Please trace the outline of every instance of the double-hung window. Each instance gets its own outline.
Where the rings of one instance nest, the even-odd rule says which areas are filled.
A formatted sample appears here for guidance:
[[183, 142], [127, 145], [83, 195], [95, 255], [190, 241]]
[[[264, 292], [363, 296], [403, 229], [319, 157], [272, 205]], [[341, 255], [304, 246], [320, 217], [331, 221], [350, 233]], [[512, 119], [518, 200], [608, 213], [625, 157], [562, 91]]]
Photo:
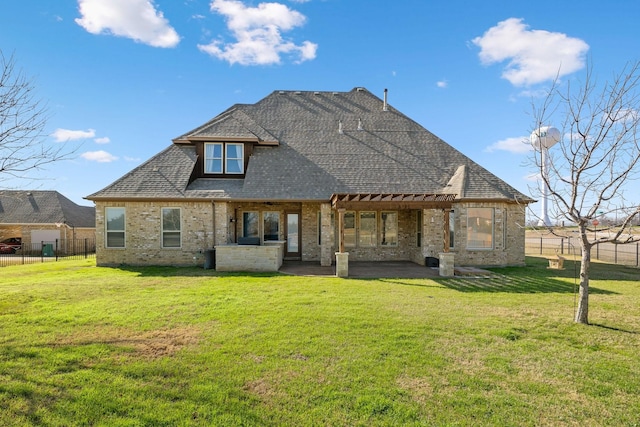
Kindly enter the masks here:
[[125, 248], [125, 207], [107, 207], [105, 210], [106, 241], [106, 248]]
[[205, 173], [218, 174], [223, 173], [223, 143], [206, 143], [205, 146]]
[[494, 219], [494, 208], [469, 208], [467, 212], [467, 249], [493, 249]]
[[244, 145], [241, 143], [204, 143], [204, 172], [208, 174], [244, 174]]
[[177, 248], [181, 247], [181, 215], [180, 208], [162, 208], [162, 215], [161, 219], [162, 223], [162, 248]]

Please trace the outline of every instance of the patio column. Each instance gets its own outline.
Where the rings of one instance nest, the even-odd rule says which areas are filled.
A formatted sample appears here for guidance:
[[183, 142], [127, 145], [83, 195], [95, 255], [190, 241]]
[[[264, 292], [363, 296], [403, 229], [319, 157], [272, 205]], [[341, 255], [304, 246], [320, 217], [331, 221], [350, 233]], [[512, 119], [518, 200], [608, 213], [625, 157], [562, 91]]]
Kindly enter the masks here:
[[336, 253], [336, 276], [341, 277], [348, 277], [348, 269], [349, 265], [348, 260], [349, 253], [344, 252], [344, 223], [345, 209], [341, 207], [338, 211], [339, 244], [339, 252]]
[[331, 251], [332, 244], [331, 237], [331, 205], [328, 203], [323, 203], [321, 206], [321, 226], [320, 224], [321, 230], [320, 229], [321, 237], [321, 261], [320, 259], [321, 266], [330, 266], [332, 262]]

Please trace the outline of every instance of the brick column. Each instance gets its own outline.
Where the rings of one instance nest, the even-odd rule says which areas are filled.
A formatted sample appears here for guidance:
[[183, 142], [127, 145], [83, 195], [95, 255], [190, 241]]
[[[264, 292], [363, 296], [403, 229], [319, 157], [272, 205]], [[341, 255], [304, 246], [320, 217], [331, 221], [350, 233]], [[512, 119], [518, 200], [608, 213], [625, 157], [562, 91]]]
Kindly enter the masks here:
[[229, 204], [226, 202], [214, 202], [214, 213], [215, 217], [214, 222], [215, 226], [214, 235], [214, 245], [222, 245], [230, 243], [230, 236], [229, 229], [230, 221]]
[[323, 203], [321, 206], [321, 258], [320, 262], [322, 266], [329, 266], [332, 264], [331, 249], [332, 245], [331, 236], [331, 205], [328, 203]]

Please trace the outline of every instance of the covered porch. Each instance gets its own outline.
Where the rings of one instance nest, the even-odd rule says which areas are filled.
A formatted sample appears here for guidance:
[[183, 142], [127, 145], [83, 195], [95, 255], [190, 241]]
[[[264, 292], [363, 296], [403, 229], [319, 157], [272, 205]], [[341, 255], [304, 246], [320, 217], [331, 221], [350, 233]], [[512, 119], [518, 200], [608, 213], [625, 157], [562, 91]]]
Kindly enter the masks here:
[[[352, 276], [353, 272], [349, 271], [349, 249], [345, 243], [350, 240], [346, 236], [346, 223], [354, 221], [356, 211], [362, 218], [363, 213], [372, 212], [382, 212], [381, 231], [374, 231], [381, 234], [381, 246], [385, 241], [385, 230], [382, 224], [387, 220], [384, 214], [385, 210], [392, 215], [400, 211], [416, 211], [418, 215], [416, 221], [416, 232], [421, 236], [418, 240], [417, 245], [418, 250], [414, 252], [413, 261], [419, 264], [424, 264], [427, 256], [439, 258], [439, 276], [454, 276], [454, 254], [450, 252], [450, 212], [457, 194], [420, 194], [358, 193], [354, 194], [332, 194], [330, 209], [336, 213], [337, 225], [337, 245], [335, 255], [336, 268], [335, 274], [340, 277]], [[350, 226], [350, 231], [358, 232], [359, 237], [363, 230], [361, 219], [358, 225]], [[323, 247], [323, 256], [321, 260], [321, 265], [330, 265], [327, 261], [327, 251]], [[322, 214], [322, 227], [325, 228], [325, 221], [328, 215]], [[346, 221], [347, 212], [351, 212], [352, 218]], [[395, 236], [397, 246], [399, 247], [398, 236]], [[427, 217], [431, 219], [427, 228]], [[439, 211], [440, 216], [436, 222]], [[399, 231], [396, 226], [396, 233]]]

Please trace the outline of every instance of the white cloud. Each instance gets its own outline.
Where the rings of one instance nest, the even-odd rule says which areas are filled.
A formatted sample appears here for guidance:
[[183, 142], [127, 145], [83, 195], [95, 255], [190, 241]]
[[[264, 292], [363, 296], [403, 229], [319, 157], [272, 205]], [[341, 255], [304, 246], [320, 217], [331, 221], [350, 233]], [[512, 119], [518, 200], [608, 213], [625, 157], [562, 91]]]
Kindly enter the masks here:
[[81, 130], [71, 130], [58, 128], [50, 135], [58, 142], [63, 142], [67, 141], [91, 138], [95, 137], [95, 129]]
[[127, 156], [125, 156], [124, 159], [125, 161], [130, 162], [138, 162], [142, 159], [138, 158], [135, 158]]
[[444, 80], [440, 80], [442, 81], [438, 81], [436, 84], [438, 88], [444, 88], [448, 87], [448, 81]]
[[515, 86], [526, 86], [553, 79], [557, 76], [567, 75], [583, 68], [585, 64], [585, 55], [589, 48], [588, 44], [581, 39], [569, 37], [566, 34], [541, 30], [529, 30], [521, 18], [509, 18], [486, 31], [483, 36], [472, 39], [472, 43], [480, 47], [479, 58], [484, 65], [509, 61], [501, 75]]
[[162, 12], [156, 10], [151, 0], [78, 0], [79, 10], [82, 17], [75, 19], [76, 23], [92, 34], [111, 34], [128, 38], [155, 47], [174, 47], [179, 43], [180, 37], [174, 29], [164, 17]]
[[106, 144], [110, 143], [110, 138], [108, 137], [102, 137], [98, 138], [95, 138], [94, 141], [97, 144]]
[[485, 148], [484, 152], [505, 151], [518, 154], [522, 153], [526, 153], [532, 150], [532, 146], [529, 142], [529, 138], [524, 136], [518, 137], [508, 138], [498, 141]]
[[278, 64], [281, 60], [281, 55], [293, 55], [297, 63], [316, 58], [317, 44], [305, 41], [298, 45], [283, 38], [281, 33], [302, 26], [306, 21], [306, 17], [299, 12], [289, 9], [286, 5], [278, 3], [261, 3], [256, 7], [248, 7], [238, 0], [213, 0], [210, 5], [211, 11], [224, 16], [226, 20], [227, 26], [237, 41], [233, 43], [225, 43], [221, 40], [215, 40], [206, 45], [197, 45], [200, 50], [232, 64], [237, 63], [244, 65], [257, 65]]
[[114, 156], [106, 151], [100, 150], [98, 151], [92, 151], [83, 153], [79, 156], [86, 160], [91, 161], [102, 163], [107, 163], [112, 162], [118, 160], [118, 157]]

